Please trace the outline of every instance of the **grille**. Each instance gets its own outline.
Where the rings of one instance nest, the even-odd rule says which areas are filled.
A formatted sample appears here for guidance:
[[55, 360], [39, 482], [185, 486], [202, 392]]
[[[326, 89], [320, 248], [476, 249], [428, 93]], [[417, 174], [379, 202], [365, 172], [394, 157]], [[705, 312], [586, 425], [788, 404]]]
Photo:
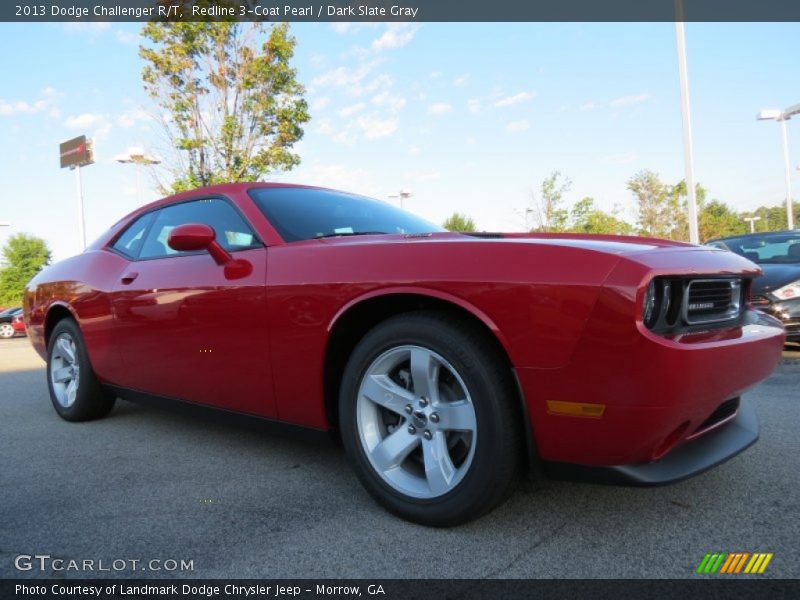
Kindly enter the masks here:
[[714, 410], [710, 416], [700, 425], [696, 429], [692, 437], [705, 431], [735, 415], [738, 410], [740, 403], [740, 399], [737, 397], [724, 402]]
[[689, 325], [719, 322], [734, 319], [739, 316], [741, 301], [741, 279], [698, 279], [689, 281], [685, 290], [685, 296], [683, 305], [685, 322]]

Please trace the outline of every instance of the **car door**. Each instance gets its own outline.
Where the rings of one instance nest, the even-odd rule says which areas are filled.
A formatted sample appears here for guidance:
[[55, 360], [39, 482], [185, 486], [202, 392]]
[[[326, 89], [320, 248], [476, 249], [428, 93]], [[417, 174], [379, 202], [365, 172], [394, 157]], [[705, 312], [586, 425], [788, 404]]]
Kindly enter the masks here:
[[[275, 408], [268, 355], [265, 283], [266, 279], [266, 248], [232, 202], [224, 198], [205, 198], [168, 205], [151, 213], [144, 233], [128, 243], [129, 264], [114, 287], [112, 300], [116, 330], [125, 372], [121, 386], [135, 390], [265, 416], [275, 416]], [[207, 224], [214, 229], [218, 243], [238, 261], [247, 261], [253, 268], [229, 272], [206, 252], [180, 252], [170, 248], [167, 242], [170, 230], [189, 223]]]

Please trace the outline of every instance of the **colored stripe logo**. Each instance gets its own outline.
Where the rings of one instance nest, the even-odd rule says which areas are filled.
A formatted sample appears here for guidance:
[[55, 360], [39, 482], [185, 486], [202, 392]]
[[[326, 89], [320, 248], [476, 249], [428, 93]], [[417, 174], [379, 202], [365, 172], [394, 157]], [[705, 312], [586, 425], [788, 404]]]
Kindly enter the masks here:
[[737, 552], [733, 553], [707, 553], [695, 571], [699, 574], [761, 574], [765, 571], [773, 556], [773, 553], [758, 553]]

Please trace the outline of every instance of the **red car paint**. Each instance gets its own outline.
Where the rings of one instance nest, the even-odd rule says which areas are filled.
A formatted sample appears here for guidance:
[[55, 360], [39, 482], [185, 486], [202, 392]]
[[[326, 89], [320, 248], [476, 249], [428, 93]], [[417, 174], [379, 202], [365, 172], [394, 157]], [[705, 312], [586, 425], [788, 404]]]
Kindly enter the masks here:
[[13, 328], [16, 333], [26, 334], [26, 326], [24, 320], [24, 316], [21, 312], [13, 318], [11, 322]]
[[[229, 184], [181, 194], [145, 206], [120, 221], [83, 253], [49, 267], [30, 281], [25, 300], [25, 316], [32, 345], [44, 357], [51, 320], [68, 311], [81, 326], [93, 368], [103, 383], [272, 418], [317, 429], [334, 427], [326, 406], [325, 365], [340, 359], [328, 344], [338, 325], [367, 303], [388, 299], [418, 297], [448, 304], [482, 322], [497, 339], [518, 377], [538, 456], [546, 460], [594, 465], [616, 465], [651, 461], [691, 436], [716, 407], [767, 377], [779, 360], [785, 336], [780, 328], [749, 324], [685, 336], [657, 336], [642, 324], [642, 299], [649, 280], [656, 275], [737, 275], [747, 279], [759, 275], [758, 267], [733, 253], [669, 241], [609, 236], [507, 234], [498, 240], [446, 233], [328, 238], [285, 243], [247, 193], [247, 189], [278, 184]], [[132, 262], [108, 249], [120, 231], [135, 218], [154, 207], [210, 194], [231, 199], [266, 245], [235, 254], [253, 267], [235, 275], [226, 272], [208, 253]], [[605, 404], [601, 418], [584, 418], [548, 413], [547, 400]]]

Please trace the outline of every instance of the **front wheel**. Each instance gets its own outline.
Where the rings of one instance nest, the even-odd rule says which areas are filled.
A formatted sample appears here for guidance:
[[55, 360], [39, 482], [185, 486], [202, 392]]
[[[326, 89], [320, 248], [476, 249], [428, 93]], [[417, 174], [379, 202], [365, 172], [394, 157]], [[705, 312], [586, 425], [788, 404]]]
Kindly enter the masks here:
[[81, 332], [77, 324], [72, 319], [63, 319], [57, 323], [52, 332], [48, 346], [47, 377], [51, 400], [56, 411], [66, 421], [84, 421], [100, 418], [107, 415], [114, 406], [115, 397], [101, 386], [92, 369]]
[[9, 323], [2, 323], [0, 326], [0, 338], [7, 339], [13, 337], [15, 332], [12, 325]]
[[344, 447], [363, 485], [380, 503], [393, 512], [412, 521], [435, 526], [451, 526], [479, 517], [506, 498], [516, 481], [522, 457], [521, 427], [510, 369], [484, 332], [445, 313], [423, 311], [397, 316], [382, 323], [366, 335], [354, 350], [346, 368], [340, 394], [340, 422]]

